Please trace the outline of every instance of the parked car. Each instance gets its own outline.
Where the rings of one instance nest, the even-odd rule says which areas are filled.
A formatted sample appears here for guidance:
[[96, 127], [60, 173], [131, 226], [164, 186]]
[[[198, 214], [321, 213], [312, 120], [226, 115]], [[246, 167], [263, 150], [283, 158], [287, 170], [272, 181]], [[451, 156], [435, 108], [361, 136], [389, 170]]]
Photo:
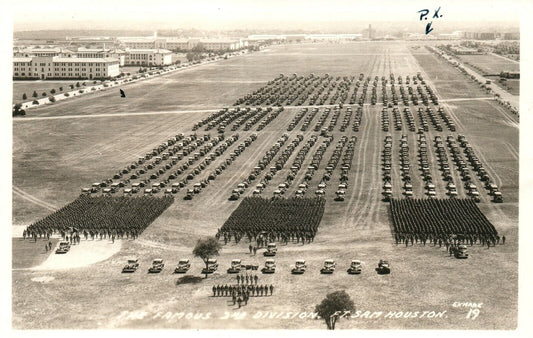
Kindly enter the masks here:
[[386, 260], [380, 260], [376, 269], [377, 273], [380, 274], [390, 274], [390, 265], [388, 261]]
[[180, 259], [174, 271], [176, 273], [186, 273], [190, 268], [190, 260], [186, 258], [184, 259]]
[[334, 260], [332, 259], [328, 259], [324, 261], [324, 265], [322, 269], [319, 271], [323, 274], [332, 274], [335, 270], [336, 264]]
[[125, 273], [132, 273], [136, 271], [139, 266], [138, 259], [128, 259], [128, 260], [127, 264], [123, 267], [122, 272]]
[[300, 259], [298, 260], [297, 260], [294, 266], [291, 271], [292, 274], [304, 274], [307, 268], [305, 260], [301, 259]]
[[262, 273], [266, 274], [270, 274], [275, 273], [276, 265], [274, 259], [267, 259], [265, 262], [265, 266], [261, 269]]
[[154, 259], [152, 265], [149, 269], [148, 272], [151, 273], [159, 273], [163, 270], [164, 266], [164, 264], [163, 259]]
[[352, 260], [350, 266], [347, 271], [349, 275], [350, 274], [360, 274], [362, 270], [362, 268], [361, 261], [357, 260]]
[[68, 242], [60, 242], [58, 247], [55, 252], [57, 254], [66, 254], [70, 249], [70, 243]]

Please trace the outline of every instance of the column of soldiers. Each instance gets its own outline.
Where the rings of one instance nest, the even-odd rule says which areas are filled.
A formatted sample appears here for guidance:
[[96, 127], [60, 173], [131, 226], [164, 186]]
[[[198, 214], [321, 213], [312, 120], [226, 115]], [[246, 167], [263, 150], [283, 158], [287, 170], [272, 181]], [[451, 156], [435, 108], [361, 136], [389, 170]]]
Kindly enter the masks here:
[[441, 248], [444, 244], [448, 250], [451, 246], [456, 246], [461, 244], [473, 246], [475, 244], [490, 247], [499, 244], [505, 244], [506, 238], [503, 234], [502, 238], [498, 235], [488, 234], [477, 234], [453, 235], [439, 234], [439, 235], [419, 233], [412, 234], [396, 233], [394, 234], [396, 245], [404, 243], [406, 247], [418, 243], [425, 245], [427, 243], [434, 246], [439, 245]]

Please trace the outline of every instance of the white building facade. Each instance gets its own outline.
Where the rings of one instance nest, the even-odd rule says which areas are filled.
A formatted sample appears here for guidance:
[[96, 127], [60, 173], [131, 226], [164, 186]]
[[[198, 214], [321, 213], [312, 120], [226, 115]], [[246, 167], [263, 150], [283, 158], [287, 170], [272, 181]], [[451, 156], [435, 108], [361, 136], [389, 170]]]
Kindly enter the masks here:
[[13, 57], [13, 78], [18, 79], [63, 79], [67, 78], [72, 79], [104, 79], [116, 77], [120, 74], [119, 65], [119, 60], [114, 58], [77, 58], [57, 57]]
[[127, 49], [125, 55], [125, 65], [155, 66], [163, 66], [172, 64], [172, 52], [168, 50], [164, 49]]

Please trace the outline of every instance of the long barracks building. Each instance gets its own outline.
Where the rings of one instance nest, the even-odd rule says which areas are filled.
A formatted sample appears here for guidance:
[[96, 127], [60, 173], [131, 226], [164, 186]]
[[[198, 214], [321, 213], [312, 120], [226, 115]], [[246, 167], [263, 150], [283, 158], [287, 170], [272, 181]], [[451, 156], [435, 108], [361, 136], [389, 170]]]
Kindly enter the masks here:
[[48, 56], [44, 57], [35, 56], [31, 57], [13, 57], [13, 79], [62, 79], [67, 78], [78, 79], [82, 78], [89, 79], [104, 79], [116, 77], [120, 74], [119, 65], [119, 60], [115, 58], [75, 58], [56, 56]]

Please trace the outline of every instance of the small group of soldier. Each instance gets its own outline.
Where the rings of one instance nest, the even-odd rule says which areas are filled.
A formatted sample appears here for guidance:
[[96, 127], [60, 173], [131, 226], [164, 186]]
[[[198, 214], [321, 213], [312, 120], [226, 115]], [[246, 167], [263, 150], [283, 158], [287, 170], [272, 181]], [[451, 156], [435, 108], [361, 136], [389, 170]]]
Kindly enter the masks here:
[[224, 297], [236, 295], [241, 295], [246, 293], [250, 296], [262, 297], [263, 296], [268, 296], [268, 291], [272, 296], [274, 288], [273, 285], [229, 285], [225, 285], [217, 285], [212, 288], [213, 293], [213, 297]]
[[253, 284], [257, 285], [258, 280], [259, 278], [257, 274], [253, 275], [249, 275], [246, 273], [245, 275], [241, 274], [236, 276], [238, 286], [240, 284], [244, 284], [248, 285], [249, 284]]

